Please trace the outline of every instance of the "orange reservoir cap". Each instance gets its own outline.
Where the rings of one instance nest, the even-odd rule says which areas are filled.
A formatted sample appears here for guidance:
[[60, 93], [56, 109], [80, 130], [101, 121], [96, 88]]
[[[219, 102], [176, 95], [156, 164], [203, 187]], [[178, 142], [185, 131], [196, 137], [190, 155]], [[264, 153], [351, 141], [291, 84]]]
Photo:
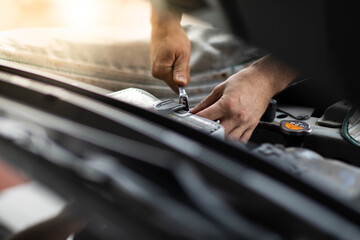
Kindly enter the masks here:
[[294, 136], [306, 135], [310, 134], [312, 130], [309, 124], [303, 121], [295, 120], [284, 120], [280, 122], [280, 127], [282, 132], [288, 135], [296, 135]]

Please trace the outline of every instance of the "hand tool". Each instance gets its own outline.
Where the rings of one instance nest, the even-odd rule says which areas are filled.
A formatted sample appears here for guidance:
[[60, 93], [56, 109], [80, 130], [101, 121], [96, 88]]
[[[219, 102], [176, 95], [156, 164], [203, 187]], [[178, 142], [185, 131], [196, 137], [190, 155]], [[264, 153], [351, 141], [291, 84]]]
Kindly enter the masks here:
[[179, 86], [179, 104], [181, 104], [185, 106], [185, 110], [188, 111], [189, 111], [190, 107], [189, 109], [189, 99], [187, 94], [183, 86]]

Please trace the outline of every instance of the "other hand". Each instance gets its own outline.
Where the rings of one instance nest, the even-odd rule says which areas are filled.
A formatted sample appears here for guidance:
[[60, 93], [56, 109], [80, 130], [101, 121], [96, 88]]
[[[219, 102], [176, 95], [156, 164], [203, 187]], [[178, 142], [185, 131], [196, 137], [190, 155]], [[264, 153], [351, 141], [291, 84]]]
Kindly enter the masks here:
[[268, 56], [266, 56], [248, 67], [229, 77], [226, 81], [215, 87], [208, 97], [207, 97], [192, 109], [190, 112], [199, 116], [213, 120], [220, 120], [220, 124], [224, 127], [226, 136], [231, 139], [247, 143], [268, 105], [271, 98], [277, 93], [281, 91], [292, 81], [296, 78], [297, 72], [283, 63]]
[[170, 21], [172, 20], [158, 26], [153, 24], [151, 38], [151, 68], [153, 76], [166, 82], [174, 92], [178, 92], [178, 85], [186, 86], [189, 82], [190, 78], [190, 67], [189, 65], [191, 49], [191, 44], [183, 29], [178, 21]]

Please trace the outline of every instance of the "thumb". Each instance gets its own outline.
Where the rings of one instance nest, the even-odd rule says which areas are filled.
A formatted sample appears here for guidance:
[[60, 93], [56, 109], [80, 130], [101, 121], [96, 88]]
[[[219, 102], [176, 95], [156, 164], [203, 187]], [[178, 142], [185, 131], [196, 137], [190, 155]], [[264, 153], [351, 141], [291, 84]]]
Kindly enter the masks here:
[[177, 85], [186, 86], [189, 82], [190, 69], [189, 64], [189, 58], [185, 57], [180, 57], [176, 59], [174, 63], [173, 76], [173, 80]]

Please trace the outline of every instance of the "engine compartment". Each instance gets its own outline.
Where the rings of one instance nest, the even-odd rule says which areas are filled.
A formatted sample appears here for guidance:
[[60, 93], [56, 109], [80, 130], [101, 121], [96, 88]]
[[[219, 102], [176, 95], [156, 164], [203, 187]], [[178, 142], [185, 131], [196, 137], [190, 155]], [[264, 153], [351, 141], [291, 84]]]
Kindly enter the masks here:
[[[313, 116], [308, 119], [302, 121], [308, 124], [313, 131], [303, 139], [303, 147], [314, 151], [326, 158], [335, 159], [358, 167], [360, 164], [358, 157], [360, 153], [360, 149], [346, 140], [341, 133], [341, 125], [336, 127], [324, 126], [318, 123], [322, 117], [313, 117]], [[285, 146], [290, 146], [289, 139], [280, 129], [280, 122], [284, 120], [297, 120], [297, 119], [281, 111], [276, 111], [275, 119], [271, 122], [260, 121], [252, 136], [251, 141], [257, 144], [266, 143], [277, 144], [281, 144]], [[296, 109], [297, 105], [293, 107]]]

